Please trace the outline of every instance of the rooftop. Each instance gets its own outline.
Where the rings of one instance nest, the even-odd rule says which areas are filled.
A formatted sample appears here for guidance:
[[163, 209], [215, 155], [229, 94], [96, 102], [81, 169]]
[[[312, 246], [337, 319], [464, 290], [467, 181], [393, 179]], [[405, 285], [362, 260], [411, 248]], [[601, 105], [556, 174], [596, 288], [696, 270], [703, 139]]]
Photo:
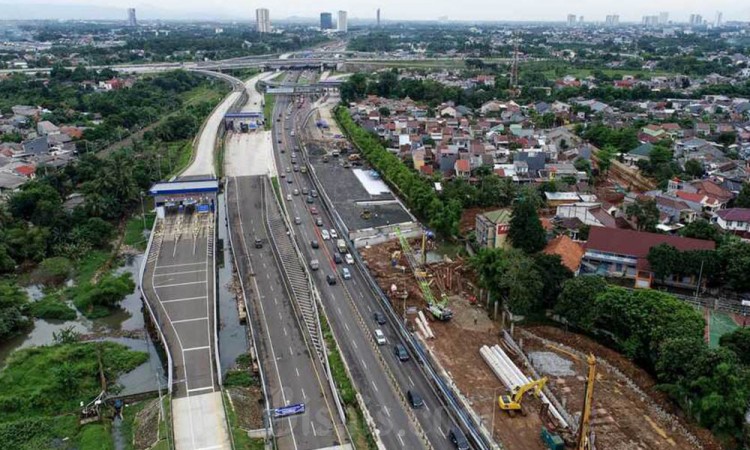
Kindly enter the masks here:
[[715, 242], [711, 241], [645, 232], [612, 228], [592, 227], [589, 234], [589, 238], [586, 244], [586, 250], [594, 250], [604, 252], [631, 256], [638, 258], [646, 258], [651, 248], [661, 244], [668, 244], [681, 251], [700, 250], [715, 250]]

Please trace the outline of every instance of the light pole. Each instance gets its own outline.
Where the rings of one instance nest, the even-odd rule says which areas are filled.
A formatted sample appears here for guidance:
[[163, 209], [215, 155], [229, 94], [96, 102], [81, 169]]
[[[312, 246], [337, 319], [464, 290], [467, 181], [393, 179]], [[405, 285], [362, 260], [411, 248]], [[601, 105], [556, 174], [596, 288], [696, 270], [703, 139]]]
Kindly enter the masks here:
[[143, 229], [144, 235], [146, 231], [146, 219], [145, 215], [144, 198], [144, 193], [142, 190], [140, 193], [140, 198], [142, 213]]

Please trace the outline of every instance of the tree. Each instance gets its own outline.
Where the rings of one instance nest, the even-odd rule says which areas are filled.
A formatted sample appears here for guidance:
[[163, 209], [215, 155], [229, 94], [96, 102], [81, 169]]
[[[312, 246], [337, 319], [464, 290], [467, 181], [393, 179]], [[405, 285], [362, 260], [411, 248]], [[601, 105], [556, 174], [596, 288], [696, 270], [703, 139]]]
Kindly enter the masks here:
[[596, 307], [596, 297], [601, 293], [605, 291], [607, 287], [607, 282], [603, 277], [597, 276], [579, 276], [579, 277], [568, 279], [562, 284], [562, 289], [554, 308], [555, 313], [565, 317], [568, 322], [575, 326], [587, 331], [592, 331], [598, 315]]
[[534, 200], [527, 195], [517, 201], [513, 207], [509, 229], [508, 238], [514, 247], [520, 249], [529, 254], [539, 252], [546, 246], [546, 234], [539, 219]]
[[720, 230], [705, 219], [699, 219], [690, 223], [684, 227], [679, 232], [681, 236], [691, 238], [716, 241], [717, 245], [721, 241], [722, 237]]
[[744, 182], [742, 187], [735, 201], [735, 206], [743, 208], [750, 208], [750, 183]]
[[536, 311], [540, 305], [540, 298], [544, 287], [533, 260], [522, 252], [516, 249], [482, 249], [470, 262], [480, 276], [480, 284], [491, 291], [492, 297], [495, 301], [502, 300], [504, 304], [513, 314], [526, 315]]
[[724, 268], [723, 273], [725, 279], [729, 287], [738, 292], [750, 291], [750, 279], [747, 275], [750, 271], [750, 245], [735, 237], [730, 237], [719, 247], [718, 252]]
[[651, 269], [656, 277], [663, 282], [666, 277], [676, 272], [676, 268], [680, 265], [680, 252], [674, 247], [668, 244], [660, 244], [650, 249], [647, 256]]
[[25, 292], [14, 283], [7, 281], [0, 281], [0, 341], [4, 341], [8, 338], [13, 336], [30, 324], [29, 319], [24, 315], [28, 306], [28, 298]]
[[617, 149], [611, 145], [607, 145], [598, 151], [596, 154], [599, 169], [601, 173], [605, 174], [609, 171], [613, 159], [617, 153]]
[[732, 332], [721, 336], [719, 341], [719, 345], [732, 351], [736, 354], [740, 362], [745, 365], [750, 365], [750, 328], [740, 328]]
[[541, 295], [543, 306], [546, 308], [553, 307], [562, 289], [564, 282], [573, 277], [573, 273], [566, 267], [562, 263], [560, 255], [552, 255], [544, 253], [538, 253], [533, 256], [534, 266], [542, 281], [542, 295]]
[[658, 208], [654, 199], [639, 199], [627, 206], [625, 212], [629, 219], [635, 218], [637, 225], [637, 229], [641, 231], [656, 232], [656, 227], [659, 223], [659, 218], [660, 214]]
[[685, 172], [689, 175], [694, 178], [698, 178], [702, 177], [705, 171], [702, 164], [696, 159], [689, 159], [685, 164]]

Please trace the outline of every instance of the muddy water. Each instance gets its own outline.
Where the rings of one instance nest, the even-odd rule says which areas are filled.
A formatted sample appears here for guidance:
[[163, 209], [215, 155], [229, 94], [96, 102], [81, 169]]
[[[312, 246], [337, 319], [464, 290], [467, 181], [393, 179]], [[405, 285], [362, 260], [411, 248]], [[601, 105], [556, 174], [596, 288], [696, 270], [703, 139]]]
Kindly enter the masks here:
[[[239, 317], [234, 294], [231, 289], [234, 263], [229, 245], [228, 232], [225, 219], [224, 197], [222, 193], [218, 199], [218, 237], [223, 244], [223, 249], [217, 246], [217, 252], [223, 252], [223, 267], [218, 267], [217, 294], [218, 298], [219, 334], [219, 350], [222, 373], [233, 367], [235, 361], [238, 356], [248, 351], [248, 345], [246, 327], [239, 323]], [[217, 255], [217, 264], [221, 258]]]
[[[119, 382], [127, 393], [131, 393], [155, 390], [157, 385], [157, 376], [164, 378], [161, 362], [154, 346], [145, 332], [143, 311], [139, 293], [137, 288], [121, 302], [119, 308], [109, 316], [103, 318], [90, 320], [79, 313], [76, 319], [67, 321], [34, 319], [33, 327], [23, 334], [0, 345], [0, 368], [4, 365], [7, 358], [13, 351], [33, 346], [49, 345], [54, 342], [53, 334], [69, 327], [82, 334], [107, 336], [116, 335], [123, 332], [134, 332], [143, 336], [139, 339], [130, 339], [106, 337], [105, 339], [125, 344], [134, 350], [147, 351], [150, 355], [149, 361], [121, 377]], [[133, 280], [137, 282], [139, 270], [143, 255], [134, 256], [124, 256], [123, 264], [115, 272], [119, 274], [127, 272], [132, 274]], [[40, 286], [30, 286], [25, 289], [32, 300], [38, 300], [43, 294]]]

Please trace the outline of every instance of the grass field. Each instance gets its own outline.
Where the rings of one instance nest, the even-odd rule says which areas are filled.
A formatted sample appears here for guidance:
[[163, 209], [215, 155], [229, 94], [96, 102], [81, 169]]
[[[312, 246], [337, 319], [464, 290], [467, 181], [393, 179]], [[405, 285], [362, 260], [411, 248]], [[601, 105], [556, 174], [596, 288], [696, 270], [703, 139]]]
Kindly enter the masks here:
[[709, 348], [717, 348], [719, 345], [719, 341], [720, 337], [737, 329], [741, 327], [740, 326], [731, 315], [716, 311], [708, 310], [707, 317], [709, 336]]
[[[123, 244], [136, 248], [140, 250], [145, 250], [147, 243], [147, 239], [144, 233], [144, 223], [142, 214], [138, 214], [130, 217], [125, 226], [125, 234]], [[155, 213], [146, 213], [145, 228], [147, 230], [151, 230], [155, 219]]]
[[265, 94], [264, 99], [264, 112], [265, 130], [271, 130], [273, 122], [273, 116], [272, 118], [274, 108], [275, 100], [275, 96], [273, 95]]

